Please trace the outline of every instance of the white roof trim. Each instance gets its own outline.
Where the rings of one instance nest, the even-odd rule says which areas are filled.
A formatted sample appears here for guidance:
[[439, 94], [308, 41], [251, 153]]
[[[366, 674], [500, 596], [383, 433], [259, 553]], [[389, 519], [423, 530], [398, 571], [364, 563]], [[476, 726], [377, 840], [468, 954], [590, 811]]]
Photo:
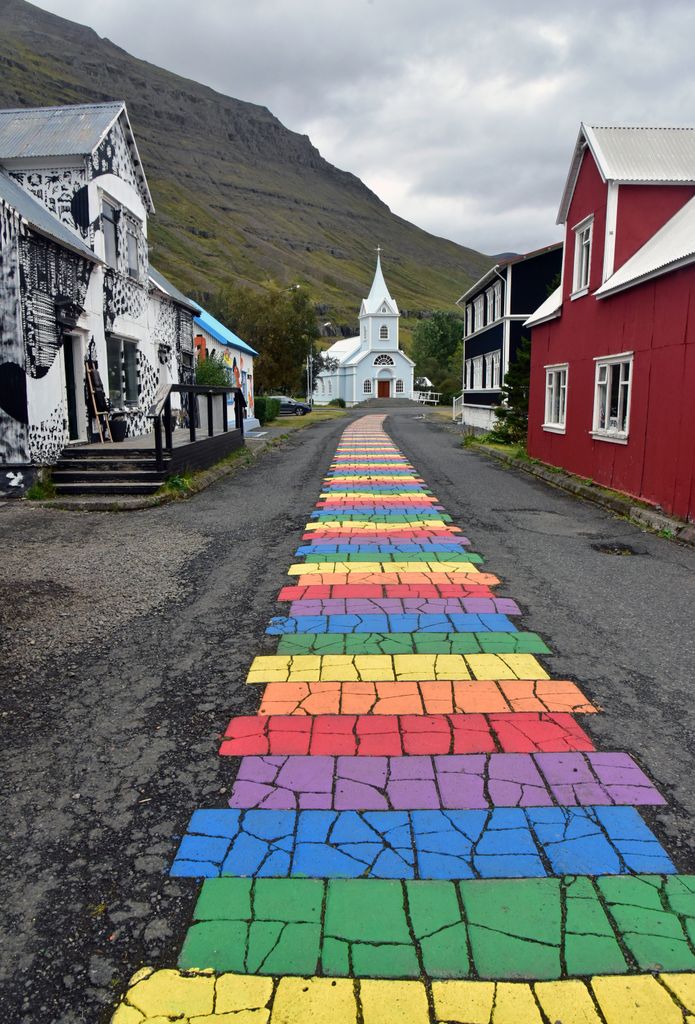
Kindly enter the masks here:
[[597, 298], [602, 298], [657, 276], [670, 272], [695, 261], [695, 197], [693, 197], [664, 225], [594, 293]]
[[524, 321], [523, 327], [533, 327], [560, 316], [562, 308], [562, 287], [560, 284], [548, 297], [534, 313]]

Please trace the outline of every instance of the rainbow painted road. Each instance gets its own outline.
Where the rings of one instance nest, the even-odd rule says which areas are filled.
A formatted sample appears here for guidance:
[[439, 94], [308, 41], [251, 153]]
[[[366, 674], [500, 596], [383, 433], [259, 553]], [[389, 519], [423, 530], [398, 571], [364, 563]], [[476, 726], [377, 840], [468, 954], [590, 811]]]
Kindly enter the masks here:
[[589, 723], [598, 710], [574, 681], [553, 679], [539, 658], [550, 651], [538, 634], [518, 629], [520, 610], [513, 600], [494, 595], [498, 582], [383, 429], [383, 416], [367, 415], [345, 430], [320, 497], [279, 598], [286, 613], [270, 619], [267, 633], [279, 637], [276, 655], [255, 657], [245, 682], [258, 692], [258, 713], [230, 721], [218, 754], [240, 759], [227, 807], [195, 809], [170, 874], [198, 880], [201, 888], [176, 968], [144, 969], [136, 974], [113, 1019], [114, 1024], [162, 1024], [170, 1020], [206, 1024], [664, 1024], [695, 1023], [695, 877], [680, 873], [637, 809], [665, 803], [644, 767], [629, 752], [595, 749]]

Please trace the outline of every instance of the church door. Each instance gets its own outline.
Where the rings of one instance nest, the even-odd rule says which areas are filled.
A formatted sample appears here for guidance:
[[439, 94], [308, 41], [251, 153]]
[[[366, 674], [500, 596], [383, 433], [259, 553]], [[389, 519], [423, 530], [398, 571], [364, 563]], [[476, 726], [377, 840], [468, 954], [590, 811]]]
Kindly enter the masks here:
[[390, 398], [390, 380], [377, 380], [377, 394], [379, 398]]

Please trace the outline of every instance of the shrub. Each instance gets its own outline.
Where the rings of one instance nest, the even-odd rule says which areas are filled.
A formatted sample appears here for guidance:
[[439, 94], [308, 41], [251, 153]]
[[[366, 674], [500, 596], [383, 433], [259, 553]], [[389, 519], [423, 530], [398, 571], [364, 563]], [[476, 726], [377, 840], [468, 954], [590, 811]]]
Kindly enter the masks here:
[[261, 396], [256, 396], [254, 404], [255, 413], [261, 425], [263, 425], [273, 420], [278, 416], [280, 409], [280, 404], [279, 400]]
[[215, 351], [210, 351], [204, 359], [199, 359], [196, 365], [196, 384], [201, 385], [206, 385], [211, 387], [222, 386], [228, 386], [230, 383], [230, 374], [229, 369], [222, 356]]
[[330, 401], [327, 405], [342, 408], [346, 408], [346, 403], [343, 398], [335, 398]]

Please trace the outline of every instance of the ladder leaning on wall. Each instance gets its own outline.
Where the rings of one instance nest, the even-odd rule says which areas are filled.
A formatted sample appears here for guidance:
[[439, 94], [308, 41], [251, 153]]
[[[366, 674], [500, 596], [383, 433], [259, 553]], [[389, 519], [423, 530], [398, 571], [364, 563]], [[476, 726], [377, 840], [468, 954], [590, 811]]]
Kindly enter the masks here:
[[86, 358], [85, 364], [87, 388], [91, 413], [96, 421], [100, 442], [105, 443], [105, 433], [109, 434], [108, 439], [113, 442], [109, 420], [109, 406], [99, 372], [97, 361], [91, 358]]

